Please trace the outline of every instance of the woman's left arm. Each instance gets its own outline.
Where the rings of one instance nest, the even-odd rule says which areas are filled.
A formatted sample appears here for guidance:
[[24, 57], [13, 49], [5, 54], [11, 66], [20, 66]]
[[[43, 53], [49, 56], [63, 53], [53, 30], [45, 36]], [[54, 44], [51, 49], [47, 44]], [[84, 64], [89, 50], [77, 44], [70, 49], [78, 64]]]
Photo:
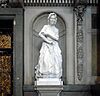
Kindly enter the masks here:
[[52, 39], [56, 41], [58, 41], [59, 37], [58, 35], [54, 36], [54, 35], [47, 34], [46, 36], [51, 38]]
[[54, 40], [57, 41], [59, 40], [59, 32], [57, 28], [54, 36], [54, 34], [46, 34], [47, 37], [49, 37]]

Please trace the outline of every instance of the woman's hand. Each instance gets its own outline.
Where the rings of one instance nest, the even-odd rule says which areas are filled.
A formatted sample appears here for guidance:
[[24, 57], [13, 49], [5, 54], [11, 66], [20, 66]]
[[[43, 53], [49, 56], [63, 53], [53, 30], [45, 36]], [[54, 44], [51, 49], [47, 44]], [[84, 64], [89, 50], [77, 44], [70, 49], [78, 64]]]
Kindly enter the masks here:
[[52, 45], [53, 43], [53, 42], [47, 39], [47, 35], [45, 34], [44, 33], [44, 32], [42, 32], [38, 35], [46, 42], [47, 42], [47, 43]]

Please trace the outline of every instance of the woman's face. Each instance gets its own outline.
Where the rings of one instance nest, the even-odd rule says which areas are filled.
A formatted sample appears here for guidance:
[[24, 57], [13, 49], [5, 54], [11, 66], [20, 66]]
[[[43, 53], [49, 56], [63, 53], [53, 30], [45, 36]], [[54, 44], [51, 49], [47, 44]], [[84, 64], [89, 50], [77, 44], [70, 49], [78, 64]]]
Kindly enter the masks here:
[[49, 20], [50, 25], [55, 25], [57, 21], [57, 18], [53, 15], [52, 15]]

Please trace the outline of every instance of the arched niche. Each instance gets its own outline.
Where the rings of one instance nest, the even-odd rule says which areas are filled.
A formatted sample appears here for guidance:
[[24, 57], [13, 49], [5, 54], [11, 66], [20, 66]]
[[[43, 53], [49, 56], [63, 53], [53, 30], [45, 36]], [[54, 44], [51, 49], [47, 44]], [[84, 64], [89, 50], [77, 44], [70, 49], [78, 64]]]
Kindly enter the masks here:
[[[33, 31], [32, 29], [33, 35], [33, 61], [34, 67], [38, 64], [39, 52], [43, 41], [42, 40], [39, 36], [40, 35], [38, 35], [40, 31], [44, 25], [48, 24], [48, 19], [47, 21], [48, 14], [51, 12], [47, 12], [43, 13], [39, 15], [35, 18], [35, 21], [34, 19], [32, 25]], [[59, 45], [61, 49], [62, 53], [63, 60], [62, 64], [63, 68], [63, 74], [62, 79], [64, 82], [65, 84], [66, 82], [66, 65], [67, 67], [66, 62], [66, 57], [65, 59], [66, 55], [66, 25], [62, 17], [57, 14], [57, 22], [56, 26], [59, 30]], [[33, 74], [33, 78], [36, 78], [34, 77], [35, 75], [35, 70], [33, 71], [34, 73]]]

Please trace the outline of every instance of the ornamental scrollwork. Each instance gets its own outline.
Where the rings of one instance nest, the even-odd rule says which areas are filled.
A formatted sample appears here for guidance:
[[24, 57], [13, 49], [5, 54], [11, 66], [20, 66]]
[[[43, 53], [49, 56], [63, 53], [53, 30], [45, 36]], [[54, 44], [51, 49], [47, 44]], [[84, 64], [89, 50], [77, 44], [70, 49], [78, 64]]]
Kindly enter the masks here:
[[76, 4], [74, 8], [74, 11], [76, 15], [77, 21], [77, 25], [76, 40], [76, 49], [77, 53], [76, 51], [77, 55], [77, 72], [78, 80], [81, 81], [83, 77], [83, 71], [84, 57], [84, 37], [83, 32], [84, 34], [83, 29], [83, 17], [86, 10], [86, 3], [82, 1], [80, 1], [77, 3]]

